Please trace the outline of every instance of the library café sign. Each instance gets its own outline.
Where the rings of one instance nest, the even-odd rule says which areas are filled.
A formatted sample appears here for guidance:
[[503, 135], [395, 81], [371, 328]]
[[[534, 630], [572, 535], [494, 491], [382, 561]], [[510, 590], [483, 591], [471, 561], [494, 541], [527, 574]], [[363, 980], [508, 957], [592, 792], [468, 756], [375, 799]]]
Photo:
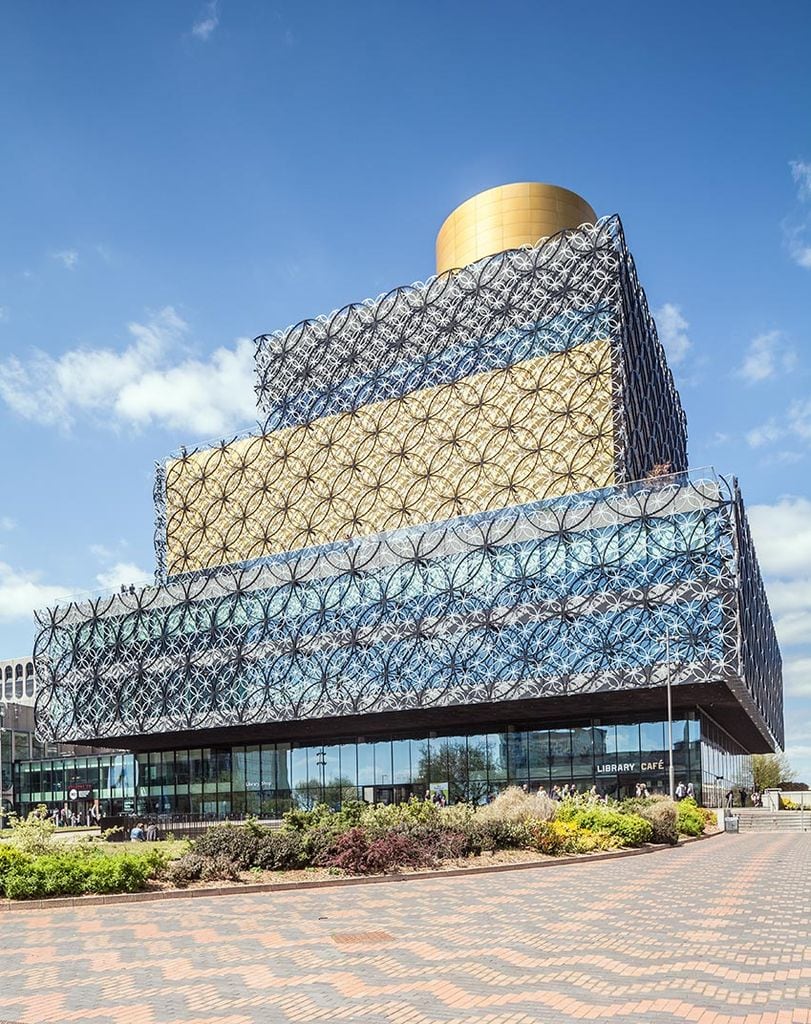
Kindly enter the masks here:
[[640, 762], [633, 761], [621, 763], [613, 763], [598, 764], [596, 767], [597, 774], [613, 775], [626, 773], [647, 772], [660, 772], [665, 770], [665, 761], [663, 760], [644, 761]]

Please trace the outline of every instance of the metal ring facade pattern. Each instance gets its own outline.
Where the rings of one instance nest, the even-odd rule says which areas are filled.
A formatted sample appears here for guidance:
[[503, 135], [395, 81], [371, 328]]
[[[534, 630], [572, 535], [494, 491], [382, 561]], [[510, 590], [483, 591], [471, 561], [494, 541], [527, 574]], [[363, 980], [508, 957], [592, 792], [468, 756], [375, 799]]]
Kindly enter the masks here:
[[658, 462], [681, 472], [687, 465], [684, 416], [616, 216], [551, 238], [538, 246], [499, 254], [460, 270], [257, 340], [258, 397], [266, 421], [261, 434], [182, 454], [162, 465], [157, 493], [161, 502], [156, 540], [159, 563], [169, 577], [295, 549], [606, 486], [644, 476]]
[[[157, 585], [46, 610], [37, 615], [38, 730], [47, 740], [97, 739], [618, 690], [662, 685], [668, 672], [676, 683], [727, 684], [765, 736], [782, 739], [779, 653], [739, 494], [733, 482], [687, 475], [685, 419], [617, 218], [613, 217], [358, 305], [257, 340], [258, 398], [264, 424], [260, 432], [161, 462], [155, 478]], [[664, 464], [672, 474], [633, 484]], [[671, 666], [666, 665], [662, 634], [672, 636]]]
[[[727, 483], [684, 478], [660, 487], [615, 488], [270, 558], [251, 566], [228, 566], [213, 574], [181, 577], [169, 584], [55, 609], [42, 615], [36, 660], [44, 677], [50, 735], [113, 736], [450, 705], [651, 686], [664, 681], [663, 633], [673, 635], [674, 682], [706, 683], [744, 678], [738, 654], [738, 579], [753, 568], [735, 542], [741, 509]], [[763, 700], [774, 689], [780, 663], [775, 647], [762, 662], [769, 667], [749, 696], [779, 733], [780, 712]], [[751, 633], [768, 636], [770, 619], [751, 620]]]

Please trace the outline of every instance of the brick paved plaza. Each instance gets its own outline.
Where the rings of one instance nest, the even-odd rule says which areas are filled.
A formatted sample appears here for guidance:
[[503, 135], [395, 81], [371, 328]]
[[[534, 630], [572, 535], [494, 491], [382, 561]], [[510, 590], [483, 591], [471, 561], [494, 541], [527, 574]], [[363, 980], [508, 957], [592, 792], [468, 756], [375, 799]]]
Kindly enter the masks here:
[[2, 915], [2, 1017], [15, 1022], [130, 1022], [134, 1024], [237, 1024], [326, 1021], [372, 1024], [437, 1024], [448, 1021], [505, 1024], [578, 1021], [651, 1022], [689, 1021], [704, 1024], [798, 1024], [811, 1021], [811, 835], [770, 833], [722, 837], [645, 856], [531, 870], [380, 885], [10, 913]]

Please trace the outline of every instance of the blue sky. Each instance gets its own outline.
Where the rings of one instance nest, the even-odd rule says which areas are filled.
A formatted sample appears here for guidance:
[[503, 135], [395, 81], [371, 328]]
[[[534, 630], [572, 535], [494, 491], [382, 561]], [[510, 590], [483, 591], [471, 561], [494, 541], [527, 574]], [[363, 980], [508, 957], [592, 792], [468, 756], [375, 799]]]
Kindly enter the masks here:
[[505, 181], [542, 179], [584, 194], [600, 214], [619, 212], [676, 375], [689, 419], [691, 463], [738, 474], [748, 503], [784, 651], [789, 755], [811, 784], [811, 65], [809, 4], [703, 3], [409, 3], [147, 2], [124, 6], [89, 0], [81, 5], [8, 4], [0, 16], [0, 226], [0, 658], [25, 654], [33, 641], [31, 607], [74, 592], [147, 576], [152, 570], [152, 463], [178, 446], [251, 425], [251, 337], [433, 273], [435, 234], [447, 213], [470, 194]]

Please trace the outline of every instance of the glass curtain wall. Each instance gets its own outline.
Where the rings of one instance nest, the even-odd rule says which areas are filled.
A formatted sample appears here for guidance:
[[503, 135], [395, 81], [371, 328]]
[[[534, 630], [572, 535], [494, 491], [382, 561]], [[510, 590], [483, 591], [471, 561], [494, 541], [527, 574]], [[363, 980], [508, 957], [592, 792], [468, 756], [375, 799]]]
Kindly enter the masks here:
[[[213, 820], [248, 816], [277, 817], [292, 808], [310, 808], [319, 802], [337, 808], [350, 798], [379, 803], [399, 802], [429, 794], [447, 803], [466, 801], [481, 805], [510, 784], [533, 789], [570, 785], [585, 793], [595, 784], [601, 793], [616, 798], [634, 795], [637, 783], [644, 782], [651, 794], [668, 792], [667, 724], [661, 721], [613, 722], [598, 719], [553, 728], [510, 726], [498, 731], [373, 739], [306, 745], [282, 743], [206, 747], [138, 754], [50, 759], [17, 763], [14, 774], [19, 808], [24, 811], [44, 802], [51, 807], [73, 800], [98, 801], [101, 814], [132, 812], [147, 815], [184, 815]], [[749, 759], [712, 721], [693, 715], [673, 721], [675, 781], [693, 782], [698, 795], [711, 805], [725, 786], [750, 786]]]
[[734, 806], [751, 803], [751, 793], [753, 784], [751, 758], [725, 731], [706, 715], [702, 715], [699, 722], [689, 723], [695, 727], [695, 743], [701, 749], [701, 782], [703, 801], [706, 807], [722, 807], [727, 793], [732, 790]]

